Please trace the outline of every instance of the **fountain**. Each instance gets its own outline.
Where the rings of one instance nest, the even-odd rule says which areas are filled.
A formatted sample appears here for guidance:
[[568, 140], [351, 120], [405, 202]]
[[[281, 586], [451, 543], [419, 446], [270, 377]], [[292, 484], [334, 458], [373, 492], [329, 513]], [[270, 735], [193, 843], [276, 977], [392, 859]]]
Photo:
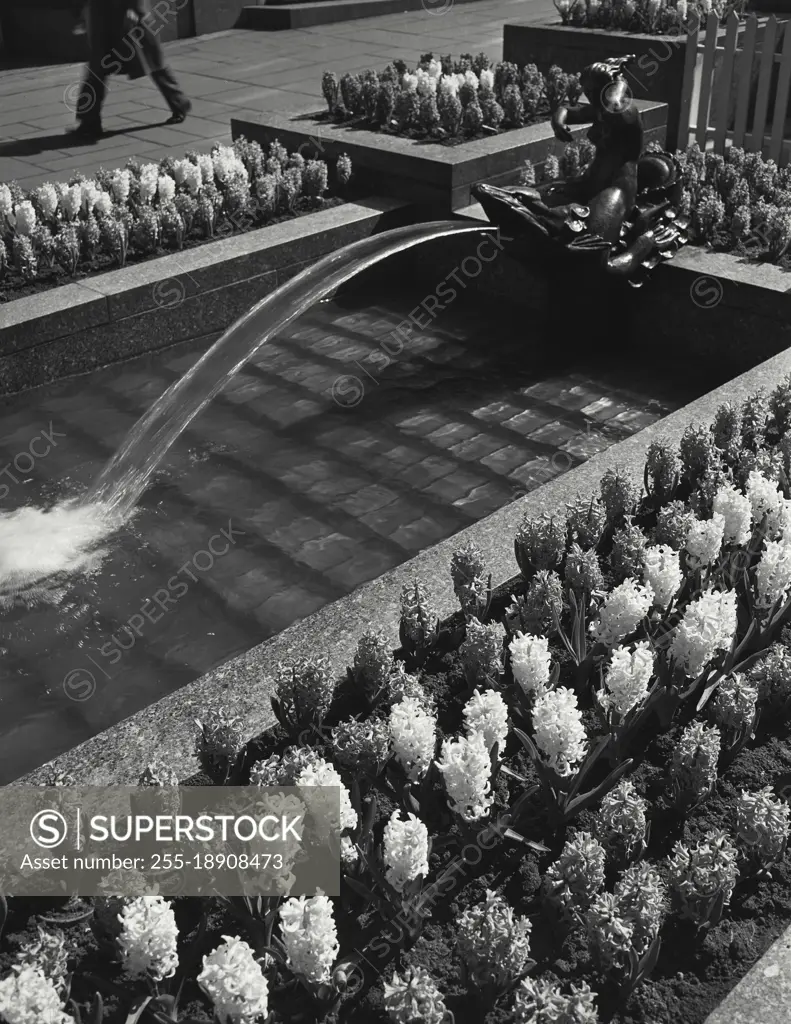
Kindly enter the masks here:
[[333, 253], [309, 267], [257, 303], [206, 351], [193, 367], [161, 395], [132, 428], [118, 450], [85, 494], [47, 509], [24, 508], [0, 515], [0, 606], [48, 599], [55, 604], [65, 579], [95, 569], [102, 560], [102, 544], [128, 520], [159, 463], [189, 424], [266, 342], [313, 305], [359, 273], [394, 254], [424, 242], [458, 234], [489, 234], [498, 230], [495, 226], [442, 221], [404, 226], [359, 241]]

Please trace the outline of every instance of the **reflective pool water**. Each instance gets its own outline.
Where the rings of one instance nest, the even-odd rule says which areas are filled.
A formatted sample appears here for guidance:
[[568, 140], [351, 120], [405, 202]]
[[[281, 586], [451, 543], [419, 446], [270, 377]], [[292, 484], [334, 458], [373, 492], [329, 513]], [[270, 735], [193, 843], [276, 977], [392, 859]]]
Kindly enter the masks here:
[[[223, 662], [717, 385], [709, 369], [700, 379], [628, 361], [613, 365], [592, 353], [563, 366], [554, 345], [532, 333], [520, 312], [459, 300], [391, 357], [385, 341], [420, 298], [406, 289], [398, 295], [351, 291], [315, 307], [269, 344], [191, 425], [162, 464], [128, 526], [112, 540], [98, 570], [64, 586], [59, 606], [13, 607], [0, 612], [0, 783], [10, 781]], [[180, 346], [0, 401], [0, 511], [51, 503], [83, 492], [141, 413], [205, 350], [206, 341]]]

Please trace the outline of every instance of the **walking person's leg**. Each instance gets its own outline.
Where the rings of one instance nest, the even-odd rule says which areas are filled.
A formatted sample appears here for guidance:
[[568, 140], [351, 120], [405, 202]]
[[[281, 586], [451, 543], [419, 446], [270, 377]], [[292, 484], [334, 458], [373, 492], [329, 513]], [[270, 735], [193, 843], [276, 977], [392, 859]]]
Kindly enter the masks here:
[[181, 90], [172, 69], [167, 65], [157, 33], [151, 26], [148, 18], [144, 16], [139, 22], [143, 33], [139, 45], [150, 75], [171, 110], [171, 117], [167, 123], [179, 123], [184, 121], [192, 106], [190, 101]]
[[106, 92], [105, 71], [102, 67], [91, 62], [86, 66], [78, 95], [75, 113], [78, 125], [72, 130], [71, 134], [86, 138], [98, 137], [102, 134], [101, 111]]

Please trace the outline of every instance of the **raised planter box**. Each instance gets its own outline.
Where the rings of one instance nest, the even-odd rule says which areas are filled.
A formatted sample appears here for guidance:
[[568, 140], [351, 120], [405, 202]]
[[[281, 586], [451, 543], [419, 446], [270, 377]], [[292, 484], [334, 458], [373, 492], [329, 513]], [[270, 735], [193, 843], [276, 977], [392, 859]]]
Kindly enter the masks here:
[[[629, 358], [637, 345], [644, 351], [662, 351], [665, 358], [677, 360], [680, 367], [692, 359], [699, 364], [725, 360], [736, 374], [791, 347], [791, 273], [771, 264], [751, 263], [733, 255], [712, 253], [690, 245], [671, 261], [658, 267], [643, 288], [627, 288], [623, 282], [577, 279], [511, 259], [480, 260], [480, 266], [465, 273], [465, 284], [495, 301], [506, 298], [526, 308], [526, 323], [537, 316], [546, 317], [545, 330], [555, 330], [563, 347], [560, 355], [576, 344], [588, 350], [600, 347], [611, 356], [620, 347]], [[422, 245], [401, 268], [402, 272], [416, 274], [427, 283], [441, 281], [466, 260], [476, 258], [476, 241], [461, 237]], [[487, 220], [480, 207], [473, 207], [468, 214]]]
[[194, 27], [193, 34], [198, 36], [219, 31], [242, 27], [243, 23], [245, 4], [244, 0], [190, 0]]
[[390, 199], [373, 199], [342, 205], [104, 274], [9, 302], [0, 307], [0, 394], [9, 394], [193, 338], [206, 337], [208, 342], [272, 290], [311, 263], [326, 254], [369, 235], [412, 220], [407, 205]]
[[554, 63], [571, 73], [577, 73], [593, 62], [606, 58], [633, 54], [638, 58], [635, 66], [629, 70], [628, 77], [635, 99], [661, 101], [668, 104], [667, 125], [667, 142], [673, 148], [677, 142], [684, 72], [686, 34], [656, 35], [597, 29], [589, 29], [557, 24], [535, 24], [518, 22], [504, 24], [503, 47], [503, 60], [520, 65], [534, 62], [543, 73]]
[[[554, 137], [548, 121], [455, 146], [419, 142], [411, 139], [314, 121], [303, 114], [289, 116], [265, 112], [256, 120], [231, 119], [232, 138], [243, 136], [265, 145], [278, 138], [290, 151], [298, 150], [305, 156], [321, 155], [322, 159], [333, 160], [345, 152], [351, 157], [359, 183], [377, 192], [427, 206], [439, 214], [467, 207], [471, 201], [470, 186], [481, 181], [503, 185], [515, 182], [520, 168], [526, 160], [541, 164], [550, 153], [561, 155], [565, 145]], [[660, 103], [640, 101], [638, 105], [642, 113], [648, 141], [665, 142], [666, 106]], [[582, 126], [572, 130], [575, 138], [584, 138], [587, 128]]]

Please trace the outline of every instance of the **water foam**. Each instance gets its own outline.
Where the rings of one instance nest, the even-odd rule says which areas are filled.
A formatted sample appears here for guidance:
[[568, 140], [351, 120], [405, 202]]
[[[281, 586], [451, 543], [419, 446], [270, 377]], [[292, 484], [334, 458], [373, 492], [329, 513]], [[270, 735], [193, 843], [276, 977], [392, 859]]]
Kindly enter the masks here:
[[101, 545], [122, 523], [102, 504], [78, 505], [70, 500], [46, 509], [25, 506], [10, 512], [0, 512], [0, 603], [5, 604], [27, 594], [40, 600], [43, 596], [40, 584], [45, 580], [54, 592], [64, 579], [97, 569], [107, 552]]

